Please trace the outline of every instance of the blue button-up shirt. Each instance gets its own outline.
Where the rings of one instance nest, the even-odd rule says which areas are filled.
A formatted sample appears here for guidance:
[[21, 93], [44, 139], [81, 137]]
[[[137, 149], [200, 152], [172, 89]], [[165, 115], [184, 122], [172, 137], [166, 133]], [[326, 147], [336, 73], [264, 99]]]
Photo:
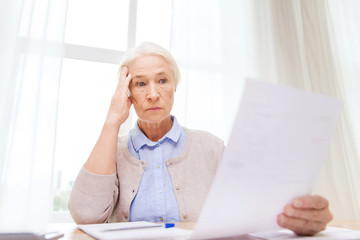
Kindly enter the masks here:
[[150, 141], [139, 128], [138, 124], [130, 131], [128, 141], [128, 148], [131, 154], [136, 158], [145, 161], [147, 164], [137, 193], [130, 207], [130, 221], [170, 222], [180, 222], [179, 210], [174, 192], [172, 186], [172, 182], [165, 161], [167, 159], [179, 156], [185, 147], [186, 139], [184, 128], [179, 125], [175, 117], [171, 116], [173, 120], [173, 125], [170, 131], [162, 138], [157, 142]]

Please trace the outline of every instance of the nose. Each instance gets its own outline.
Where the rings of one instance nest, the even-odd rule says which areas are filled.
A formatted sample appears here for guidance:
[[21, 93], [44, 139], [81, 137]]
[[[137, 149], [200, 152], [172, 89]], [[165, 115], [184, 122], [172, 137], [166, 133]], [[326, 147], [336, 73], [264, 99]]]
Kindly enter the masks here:
[[147, 99], [150, 100], [156, 100], [158, 99], [160, 95], [157, 87], [156, 84], [155, 84], [151, 82], [149, 85], [147, 96]]

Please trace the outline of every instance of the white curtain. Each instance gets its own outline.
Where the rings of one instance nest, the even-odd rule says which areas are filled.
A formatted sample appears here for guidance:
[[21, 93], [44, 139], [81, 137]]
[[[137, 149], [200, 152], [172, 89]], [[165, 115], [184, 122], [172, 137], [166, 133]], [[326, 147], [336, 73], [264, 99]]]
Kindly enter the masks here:
[[331, 209], [336, 219], [360, 219], [360, 177], [360, 160], [357, 152], [351, 119], [349, 99], [345, 85], [351, 80], [355, 81], [359, 79], [359, 35], [360, 23], [358, 13], [360, 9], [358, 1], [292, 0], [243, 0], [239, 1], [223, 0], [194, 1], [188, 0], [173, 0], [173, 22], [171, 50], [180, 63], [182, 74], [177, 100], [185, 104], [182, 109], [176, 108], [177, 114], [181, 116], [182, 123], [187, 126], [211, 131], [226, 140], [231, 129], [238, 100], [241, 96], [242, 80], [245, 76], [288, 85], [336, 97], [344, 101], [344, 108], [330, 148], [329, 154], [314, 193], [323, 195], [329, 199]]
[[62, 45], [65, 23], [65, 17], [67, 1], [47, 0], [5, 0], [0, 2], [0, 34], [1, 38], [0, 47], [0, 108], [1, 112], [0, 133], [0, 226], [1, 230], [19, 229], [42, 230], [46, 228], [52, 203], [52, 172], [58, 96], [58, 90], [61, 68]]
[[[264, 9], [264, 1], [254, 1], [255, 9], [262, 9], [266, 14], [259, 14], [259, 22], [262, 27], [258, 28], [259, 39], [267, 39], [271, 44], [266, 51], [256, 53], [264, 60], [259, 64], [259, 68], [269, 68], [273, 71], [271, 75], [264, 76], [275, 82], [282, 83], [331, 96], [343, 100], [344, 106], [330, 149], [329, 155], [325, 162], [318, 184], [314, 192], [326, 196], [331, 202], [330, 208], [337, 219], [360, 219], [360, 192], [356, 190], [360, 188], [360, 179], [358, 173], [360, 168], [349, 110], [348, 98], [346, 92], [345, 83], [349, 80], [345, 78], [346, 66], [341, 64], [339, 56], [341, 45], [337, 44], [344, 36], [335, 33], [335, 25], [339, 19], [335, 15], [344, 10], [340, 1], [329, 2], [324, 0], [312, 1], [294, 1], [278, 0], [276, 1], [268, 1]], [[354, 9], [360, 9], [358, 3], [354, 2], [350, 6]], [[270, 45], [261, 40], [262, 49]], [[351, 29], [357, 32], [359, 28]], [[358, 47], [353, 44], [354, 49]]]

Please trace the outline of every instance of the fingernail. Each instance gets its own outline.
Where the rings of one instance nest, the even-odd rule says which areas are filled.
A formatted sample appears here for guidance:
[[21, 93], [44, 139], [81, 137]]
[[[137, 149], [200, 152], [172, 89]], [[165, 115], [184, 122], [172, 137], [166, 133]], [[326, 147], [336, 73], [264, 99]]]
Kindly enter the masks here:
[[303, 205], [302, 201], [298, 199], [295, 199], [293, 203], [294, 206], [298, 208], [301, 208]]

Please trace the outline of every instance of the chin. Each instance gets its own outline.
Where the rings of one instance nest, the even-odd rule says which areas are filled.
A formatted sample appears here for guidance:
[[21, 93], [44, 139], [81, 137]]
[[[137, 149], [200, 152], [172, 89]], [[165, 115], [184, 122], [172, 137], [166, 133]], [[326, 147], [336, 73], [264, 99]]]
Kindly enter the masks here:
[[161, 114], [157, 114], [151, 113], [153, 114], [146, 114], [143, 116], [139, 117], [140, 120], [145, 122], [152, 123], [159, 123], [166, 119], [170, 117], [170, 114], [166, 115]]

